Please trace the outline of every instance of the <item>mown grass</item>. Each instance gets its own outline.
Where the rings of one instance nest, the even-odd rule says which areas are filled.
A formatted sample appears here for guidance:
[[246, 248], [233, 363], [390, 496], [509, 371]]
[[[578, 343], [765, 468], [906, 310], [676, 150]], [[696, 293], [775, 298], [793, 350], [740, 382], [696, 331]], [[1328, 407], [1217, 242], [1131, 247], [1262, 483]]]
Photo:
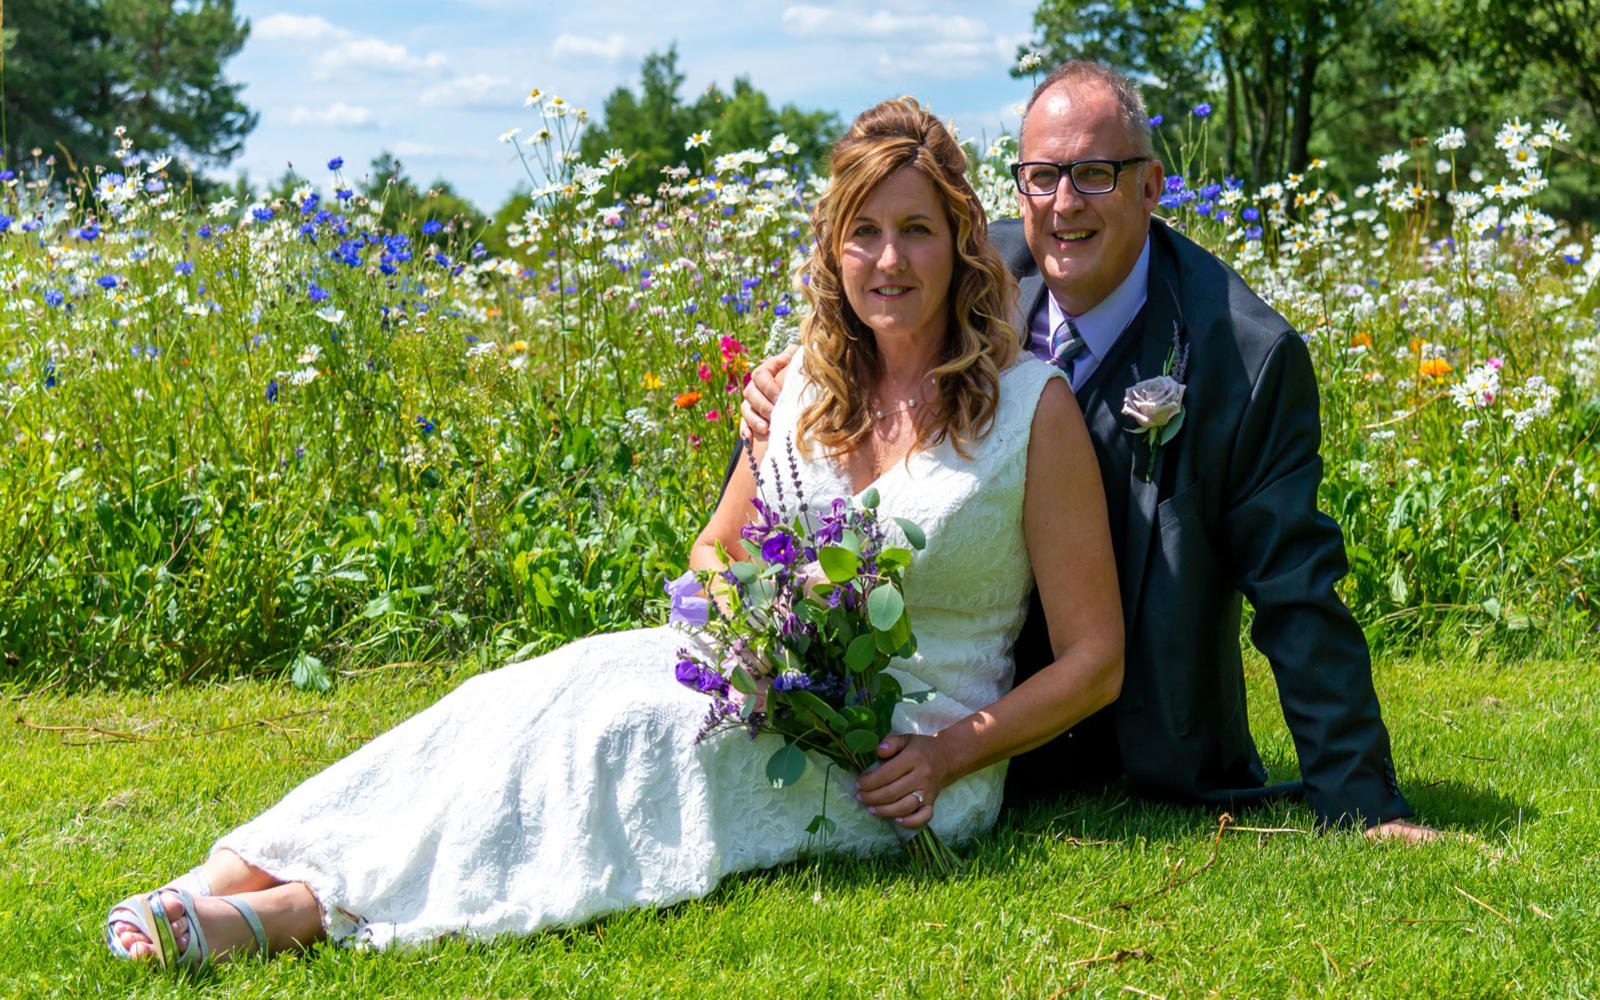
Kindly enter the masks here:
[[[1120, 789], [1007, 811], [993, 835], [967, 848], [972, 873], [947, 884], [921, 880], [895, 858], [815, 862], [729, 879], [711, 897], [662, 911], [623, 913], [580, 928], [487, 945], [456, 942], [390, 953], [352, 953], [324, 947], [304, 956], [226, 967], [199, 984], [178, 984], [112, 958], [99, 940], [108, 904], [193, 863], [217, 835], [263, 808], [300, 779], [452, 688], [460, 676], [415, 668], [348, 679], [327, 696], [257, 682], [105, 696], [36, 694], [11, 701], [0, 765], [0, 994], [7, 996], [677, 997], [1440, 996], [1587, 996], [1600, 987], [1600, 790], [1594, 759], [1600, 707], [1588, 662], [1494, 664], [1461, 655], [1447, 660], [1381, 662], [1376, 674], [1405, 787], [1424, 821], [1473, 838], [1420, 847], [1369, 844], [1356, 834], [1256, 833], [1242, 827], [1307, 829], [1309, 811], [1285, 804], [1242, 815], [1219, 838], [1215, 812], [1134, 801]], [[1293, 771], [1293, 754], [1264, 664], [1251, 664], [1252, 721], [1275, 777]], [[168, 742], [133, 742], [84, 730], [42, 731], [38, 726], [90, 726]]]

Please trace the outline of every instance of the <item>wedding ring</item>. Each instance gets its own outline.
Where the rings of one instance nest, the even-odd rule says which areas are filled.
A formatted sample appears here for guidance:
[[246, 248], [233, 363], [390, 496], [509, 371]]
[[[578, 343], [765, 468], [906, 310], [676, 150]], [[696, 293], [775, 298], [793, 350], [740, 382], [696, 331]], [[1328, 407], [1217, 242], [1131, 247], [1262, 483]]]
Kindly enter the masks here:
[[919, 807], [923, 806], [925, 804], [924, 795], [919, 791], [915, 790], [910, 793], [916, 800]]

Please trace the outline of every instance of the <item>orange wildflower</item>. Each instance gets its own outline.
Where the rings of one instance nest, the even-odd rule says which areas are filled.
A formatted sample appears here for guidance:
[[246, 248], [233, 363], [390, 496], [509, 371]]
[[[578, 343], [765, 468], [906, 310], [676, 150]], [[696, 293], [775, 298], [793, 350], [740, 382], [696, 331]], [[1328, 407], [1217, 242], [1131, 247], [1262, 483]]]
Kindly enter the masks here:
[[1442, 358], [1430, 358], [1421, 361], [1418, 370], [1420, 375], [1427, 376], [1440, 380], [1449, 372], [1453, 370], [1451, 365]]
[[676, 395], [673, 400], [675, 406], [686, 409], [695, 406], [701, 399], [701, 393], [695, 391], [691, 391]]
[[1371, 348], [1373, 344], [1371, 337], [1366, 331], [1359, 331], [1351, 340], [1351, 347], [1362, 347]]

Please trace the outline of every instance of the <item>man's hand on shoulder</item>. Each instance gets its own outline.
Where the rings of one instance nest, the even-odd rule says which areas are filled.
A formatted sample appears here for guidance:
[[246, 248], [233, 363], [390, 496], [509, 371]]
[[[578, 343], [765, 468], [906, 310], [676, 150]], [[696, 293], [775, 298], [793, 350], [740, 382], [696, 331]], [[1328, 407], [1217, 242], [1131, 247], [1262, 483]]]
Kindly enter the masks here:
[[1429, 843], [1440, 839], [1445, 836], [1440, 830], [1398, 819], [1379, 823], [1367, 829], [1365, 834], [1369, 840], [1377, 841], [1384, 840], [1400, 840], [1408, 844]]
[[754, 371], [750, 380], [744, 387], [740, 413], [745, 434], [755, 443], [763, 444], [770, 431], [770, 420], [773, 408], [782, 388], [787, 368], [797, 349], [797, 345], [791, 345], [779, 354], [763, 361]]

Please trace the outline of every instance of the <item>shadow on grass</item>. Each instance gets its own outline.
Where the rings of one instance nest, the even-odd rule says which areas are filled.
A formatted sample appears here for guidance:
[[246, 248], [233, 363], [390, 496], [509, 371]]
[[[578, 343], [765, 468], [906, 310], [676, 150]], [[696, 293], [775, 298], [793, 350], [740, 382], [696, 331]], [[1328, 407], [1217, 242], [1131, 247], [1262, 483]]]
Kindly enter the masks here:
[[1514, 827], [1519, 823], [1537, 819], [1540, 815], [1539, 809], [1531, 804], [1518, 801], [1493, 789], [1448, 779], [1411, 783], [1405, 791], [1417, 813], [1416, 820], [1442, 829], [1473, 834], [1481, 838]]

